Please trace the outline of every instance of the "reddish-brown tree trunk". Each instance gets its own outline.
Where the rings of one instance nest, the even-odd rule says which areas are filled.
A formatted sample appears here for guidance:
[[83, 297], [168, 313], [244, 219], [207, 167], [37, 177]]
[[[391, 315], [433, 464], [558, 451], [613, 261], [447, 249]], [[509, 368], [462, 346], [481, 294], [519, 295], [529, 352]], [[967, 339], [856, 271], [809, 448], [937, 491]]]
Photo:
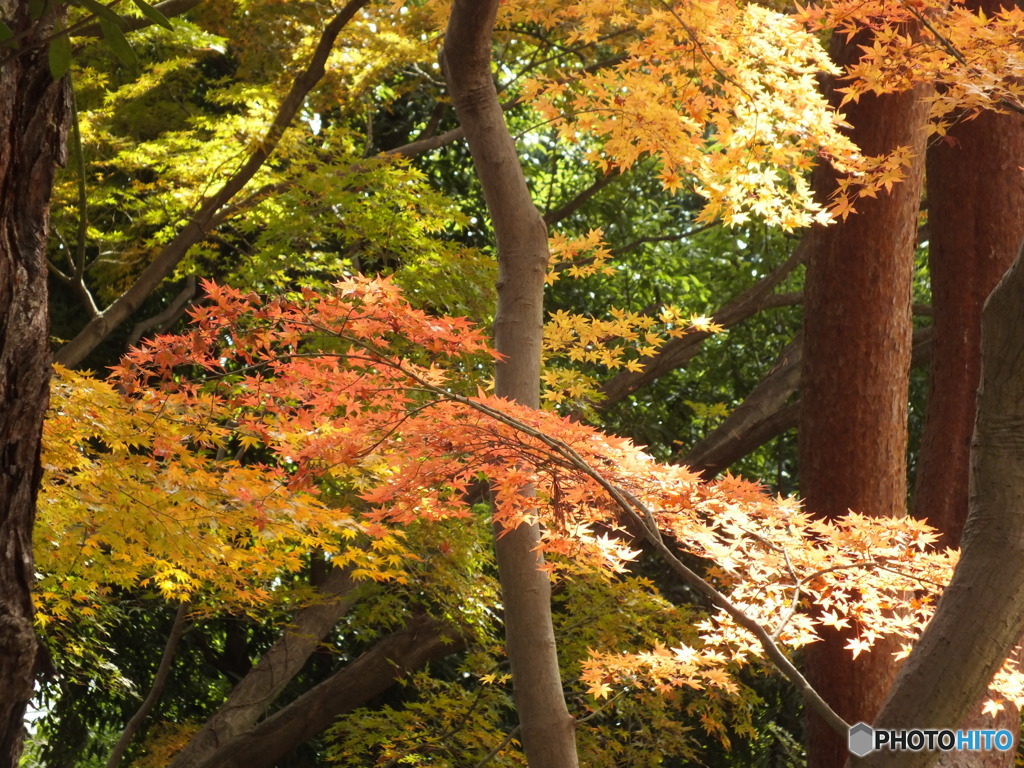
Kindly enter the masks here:
[[[904, 181], [876, 198], [857, 201], [857, 213], [844, 222], [813, 232], [807, 275], [799, 450], [801, 491], [811, 512], [827, 517], [841, 516], [851, 509], [874, 517], [906, 514], [907, 389], [911, 355], [911, 283], [924, 161], [925, 107], [917, 91], [879, 97], [867, 96], [845, 108], [854, 139], [866, 154], [879, 155], [907, 145], [916, 153]], [[889, 649], [883, 647], [852, 660], [845, 635], [833, 632], [807, 650], [808, 679], [846, 722], [871, 719], [878, 709], [895, 672]], [[808, 752], [810, 768], [833, 768], [846, 762], [847, 743], [813, 715], [808, 721]], [[832, 56], [840, 66], [855, 63], [863, 38], [848, 42], [834, 38]], [[825, 169], [814, 180], [821, 196], [827, 196], [834, 189], [835, 177]]]
[[13, 57], [9, 48], [0, 48], [5, 60], [0, 69], [0, 458], [0, 722], [0, 767], [15, 768], [22, 748], [23, 718], [33, 687], [33, 670], [37, 647], [30, 590], [33, 581], [32, 532], [40, 473], [39, 455], [42, 423], [48, 400], [50, 370], [48, 329], [46, 245], [49, 203], [54, 169], [63, 159], [65, 133], [69, 113], [66, 83], [54, 83], [48, 67], [46, 46], [38, 43], [52, 28], [55, 10], [39, 21], [30, 20], [27, 2], [0, 0], [0, 15], [20, 38], [20, 52]]
[[954, 126], [947, 139], [936, 141], [928, 153], [929, 248], [935, 334], [930, 393], [917, 473], [914, 510], [917, 517], [925, 518], [943, 533], [943, 545], [958, 547], [967, 515], [970, 442], [974, 424], [981, 360], [981, 315], [984, 302], [1014, 260], [1024, 234], [1024, 174], [1018, 168], [1024, 160], [1024, 117], [984, 113], [977, 119]]
[[[491, 73], [491, 37], [499, 0], [455, 0], [446, 34], [443, 60], [446, 78], [480, 180], [494, 228], [499, 262], [498, 298], [494, 329], [496, 350], [504, 356], [495, 371], [495, 394], [535, 408], [539, 407], [544, 282], [548, 258], [546, 224], [532, 201], [519, 161], [517, 149], [505, 122]], [[537, 549], [541, 541], [538, 526], [524, 524], [511, 531], [498, 530], [495, 544], [504, 612], [506, 641], [525, 754], [530, 768], [574, 768], [578, 763], [575, 744], [575, 724], [565, 705], [550, 607], [551, 585]]]

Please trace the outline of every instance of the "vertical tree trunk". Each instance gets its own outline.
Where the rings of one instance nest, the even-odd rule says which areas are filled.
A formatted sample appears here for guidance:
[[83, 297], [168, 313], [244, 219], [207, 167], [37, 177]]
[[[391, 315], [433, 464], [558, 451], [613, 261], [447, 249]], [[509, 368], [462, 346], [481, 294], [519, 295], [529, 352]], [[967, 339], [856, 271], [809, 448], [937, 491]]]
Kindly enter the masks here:
[[[893, 95], [867, 96], [845, 108], [854, 138], [865, 153], [875, 155], [908, 145], [917, 153], [904, 181], [876, 198], [859, 200], [857, 213], [844, 222], [813, 232], [806, 287], [801, 413], [799, 443], [801, 492], [811, 513], [833, 518], [851, 510], [876, 517], [906, 514], [907, 393], [911, 351], [911, 282], [923, 169], [926, 109], [917, 91]], [[894, 673], [890, 650], [882, 646], [854, 660], [845, 647], [848, 636], [834, 631], [807, 650], [808, 679], [846, 722], [869, 719], [877, 712]], [[848, 747], [821, 719], [811, 715], [808, 724], [808, 752], [810, 768], [832, 768], [845, 762]], [[850, 65], [858, 59], [863, 37], [848, 42], [834, 36], [832, 58], [840, 65]], [[835, 178], [827, 168], [819, 172], [814, 183], [824, 199], [834, 188]]]
[[0, 0], [0, 15], [20, 38], [20, 53], [12, 57], [8, 48], [0, 48], [0, 56], [8, 57], [0, 69], [0, 458], [0, 722], [0, 767], [15, 768], [21, 753], [24, 711], [32, 693], [36, 644], [30, 591], [33, 579], [32, 531], [40, 474], [39, 453], [42, 422], [47, 404], [50, 373], [45, 252], [52, 178], [56, 163], [63, 161], [64, 139], [69, 111], [65, 82], [54, 83], [48, 68], [46, 46], [36, 47], [53, 25], [53, 16], [34, 23], [29, 17], [28, 2]]
[[929, 398], [916, 479], [915, 516], [926, 519], [943, 533], [942, 545], [958, 547], [967, 516], [970, 443], [974, 425], [981, 366], [981, 320], [983, 303], [1013, 262], [1024, 235], [1024, 175], [1018, 170], [1024, 156], [1024, 119], [1020, 115], [984, 113], [976, 119], [954, 126], [947, 139], [936, 141], [928, 152], [929, 250], [935, 337]]
[[[444, 69], [458, 117], [464, 130], [494, 226], [499, 260], [498, 301], [494, 330], [496, 348], [504, 356], [495, 373], [495, 394], [538, 408], [543, 316], [543, 291], [548, 255], [546, 227], [529, 194], [514, 141], [508, 131], [493, 82], [490, 67], [491, 34], [499, 2], [495, 0], [455, 0], [444, 45]], [[515, 699], [521, 724], [524, 749], [530, 768], [574, 768], [577, 764], [574, 722], [565, 705], [550, 609], [550, 582], [536, 550], [541, 538], [537, 525], [523, 525], [495, 539], [504, 610], [507, 652], [511, 663]]]
[[[970, 446], [981, 366], [981, 320], [983, 303], [1012, 263], [1024, 235], [1024, 175], [1017, 169], [1024, 152], [1024, 117], [984, 113], [979, 118], [955, 126], [947, 139], [936, 142], [928, 151], [929, 248], [935, 340], [929, 399], [917, 473], [914, 512], [917, 517], [926, 518], [943, 533], [942, 546], [959, 547], [968, 512]], [[1014, 752], [988, 751], [942, 758], [941, 764], [999, 767], [1013, 764]], [[1006, 728], [1015, 734], [1019, 729], [1019, 712], [1010, 705], [995, 720], [981, 712], [980, 702], [965, 725], [980, 728]], [[996, 3], [983, 3], [987, 12], [997, 10]]]

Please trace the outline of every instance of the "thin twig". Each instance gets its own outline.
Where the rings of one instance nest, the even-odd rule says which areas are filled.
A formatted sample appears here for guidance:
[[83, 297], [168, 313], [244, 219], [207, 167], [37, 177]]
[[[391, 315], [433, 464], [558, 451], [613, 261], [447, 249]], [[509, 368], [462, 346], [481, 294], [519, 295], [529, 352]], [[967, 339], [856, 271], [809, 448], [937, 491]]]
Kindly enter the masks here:
[[521, 725], [518, 725], [506, 734], [505, 738], [477, 763], [475, 764], [474, 768], [482, 768], [495, 757], [516, 737], [521, 729]]
[[158, 701], [169, 676], [174, 656], [179, 642], [186, 629], [189, 603], [183, 601], [179, 606], [160, 662], [148, 695], [124, 728], [106, 763], [106, 768], [117, 768], [121, 761], [129, 745], [144, 721]]
[[78, 212], [79, 218], [73, 259], [69, 248], [68, 259], [73, 268], [73, 278], [68, 281], [78, 295], [90, 318], [96, 318], [100, 312], [95, 300], [84, 281], [88, 227], [88, 200], [86, 178], [86, 166], [77, 106], [77, 99], [70, 70], [68, 76], [71, 110], [71, 135], [70, 150], [77, 170], [78, 204]]

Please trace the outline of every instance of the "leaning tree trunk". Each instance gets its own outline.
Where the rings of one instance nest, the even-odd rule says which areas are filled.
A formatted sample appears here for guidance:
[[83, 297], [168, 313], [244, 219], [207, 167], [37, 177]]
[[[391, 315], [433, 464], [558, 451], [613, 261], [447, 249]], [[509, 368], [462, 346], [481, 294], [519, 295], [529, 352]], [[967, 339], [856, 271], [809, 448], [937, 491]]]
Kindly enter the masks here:
[[[982, 376], [971, 452], [969, 516], [962, 537], [962, 554], [951, 581], [941, 597], [936, 613], [905, 663], [875, 724], [885, 728], [954, 728], [964, 720], [988, 686], [995, 672], [1024, 633], [1024, 262], [1020, 255], [985, 303], [982, 321]], [[880, 768], [922, 768], [935, 761], [938, 753], [878, 751], [855, 764]]]
[[[455, 0], [446, 34], [443, 61], [452, 99], [467, 140], [495, 230], [499, 263], [498, 302], [494, 329], [496, 350], [504, 356], [495, 373], [495, 394], [538, 408], [543, 314], [543, 291], [548, 255], [546, 227], [529, 194], [514, 141], [508, 131], [490, 71], [491, 36], [499, 0]], [[507, 652], [511, 663], [514, 693], [522, 731], [522, 742], [530, 768], [573, 768], [578, 764], [573, 721], [564, 700], [550, 609], [550, 582], [536, 550], [541, 538], [537, 525], [523, 525], [495, 539], [504, 610]]]
[[[968, 510], [970, 444], [975, 420], [976, 396], [981, 370], [981, 320], [983, 303], [1012, 263], [1024, 235], [1024, 175], [1017, 169], [1024, 154], [1024, 116], [983, 113], [979, 118], [956, 125], [945, 138], [928, 149], [927, 174], [929, 209], [929, 251], [935, 340], [928, 407], [917, 471], [914, 510], [916, 517], [925, 518], [943, 534], [942, 545], [959, 548]], [[999, 767], [1013, 764], [1014, 752], [990, 751], [943, 756], [942, 765]], [[980, 702], [963, 725], [982, 729], [1005, 728], [1016, 734], [1019, 730], [1019, 711], [1010, 704], [995, 719], [982, 713]], [[984, 3], [986, 12], [997, 10], [995, 3]]]
[[[857, 214], [831, 227], [811, 232], [805, 303], [801, 417], [799, 431], [800, 485], [808, 511], [831, 519], [852, 510], [872, 516], [898, 516], [906, 513], [907, 392], [911, 354], [911, 283], [923, 170], [926, 108], [916, 91], [893, 95], [867, 96], [844, 108], [856, 143], [869, 155], [888, 153], [900, 146], [910, 146], [917, 153], [903, 181], [874, 199], [857, 200]], [[869, 720], [879, 708], [895, 672], [889, 648], [881, 647], [854, 660], [845, 646], [848, 636], [832, 631], [807, 650], [808, 679], [845, 721]], [[808, 755], [810, 768], [833, 768], [846, 762], [846, 742], [813, 714], [808, 720]], [[863, 35], [852, 41], [833, 37], [832, 58], [841, 66], [856, 63]], [[835, 177], [828, 169], [818, 172], [814, 183], [824, 198], [834, 189]]]
[[0, 46], [0, 166], [0, 456], [4, 457], [0, 477], [0, 767], [13, 768], [17, 766], [22, 746], [25, 710], [33, 689], [33, 670], [37, 649], [30, 592], [33, 580], [32, 537], [36, 498], [41, 474], [39, 458], [42, 422], [48, 401], [50, 367], [49, 356], [46, 246], [49, 204], [54, 168], [64, 157], [64, 141], [69, 110], [66, 82], [54, 82], [48, 67], [46, 45], [39, 42], [52, 30], [56, 8], [40, 21], [30, 20], [28, 2], [0, 0], [0, 16], [20, 39], [18, 54]]

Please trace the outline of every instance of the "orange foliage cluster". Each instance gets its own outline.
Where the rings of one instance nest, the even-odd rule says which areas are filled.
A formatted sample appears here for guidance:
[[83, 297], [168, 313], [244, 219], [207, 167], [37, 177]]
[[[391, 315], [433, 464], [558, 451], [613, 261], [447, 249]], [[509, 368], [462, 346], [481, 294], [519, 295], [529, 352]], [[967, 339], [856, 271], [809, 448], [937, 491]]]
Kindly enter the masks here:
[[[41, 596], [43, 613], [61, 578], [104, 583], [154, 582], [171, 597], [210, 592], [235, 598], [275, 570], [296, 566], [299, 555], [314, 546], [360, 565], [364, 577], [400, 578], [402, 529], [414, 520], [473, 515], [466, 489], [486, 476], [495, 494], [494, 518], [507, 529], [534, 519], [542, 523], [548, 567], [564, 576], [597, 570], [614, 578], [636, 554], [621, 499], [629, 499], [681, 551], [706, 563], [708, 581], [789, 648], [812, 642], [821, 625], [852, 627], [855, 656], [885, 634], [903, 638], [908, 648], [930, 615], [934, 596], [948, 580], [954, 555], [930, 549], [935, 533], [922, 522], [850, 515], [835, 522], [814, 521], [792, 499], [770, 498], [758, 486], [730, 477], [707, 484], [686, 468], [660, 464], [629, 442], [548, 412], [534, 411], [491, 396], [457, 394], [459, 379], [491, 354], [481, 333], [464, 320], [438, 317], [412, 308], [388, 279], [357, 279], [338, 284], [334, 293], [262, 302], [258, 297], [207, 283], [208, 303], [195, 311], [192, 330], [160, 338], [127, 355], [108, 384], [62, 374], [47, 442], [48, 493], [42, 504], [43, 565], [55, 574]], [[661, 647], [641, 656], [594, 651], [584, 676], [598, 697], [624, 676], [654, 684], [729, 688], [722, 667], [759, 655], [756, 641], [725, 616], [707, 618], [699, 646]], [[1004, 671], [1005, 690], [1024, 690], [1014, 667]]]
[[[901, 179], [909, 158], [905, 147], [883, 156], [864, 156], [844, 132], [844, 115], [828, 104], [817, 83], [822, 74], [838, 77], [845, 104], [869, 93], [897, 92], [928, 84], [933, 130], [942, 136], [958, 120], [969, 119], [982, 110], [1024, 110], [1024, 10], [1013, 6], [990, 15], [948, 0], [856, 0], [823, 0], [785, 12], [763, 5], [716, 0], [621, 3], [608, 1], [560, 2], [510, 2], [504, 7], [507, 20], [540, 25], [570, 48], [594, 51], [576, 68], [532, 77], [523, 96], [572, 143], [591, 136], [587, 158], [601, 168], [627, 169], [648, 155], [660, 160], [662, 182], [669, 191], [685, 185], [708, 199], [701, 218], [739, 225], [753, 216], [786, 230], [847, 217], [860, 197], [873, 196]], [[826, 209], [812, 197], [807, 171], [818, 161], [830, 162], [844, 178]], [[841, 71], [829, 58], [822, 43], [832, 33], [860, 41], [863, 55], [857, 64]]]

